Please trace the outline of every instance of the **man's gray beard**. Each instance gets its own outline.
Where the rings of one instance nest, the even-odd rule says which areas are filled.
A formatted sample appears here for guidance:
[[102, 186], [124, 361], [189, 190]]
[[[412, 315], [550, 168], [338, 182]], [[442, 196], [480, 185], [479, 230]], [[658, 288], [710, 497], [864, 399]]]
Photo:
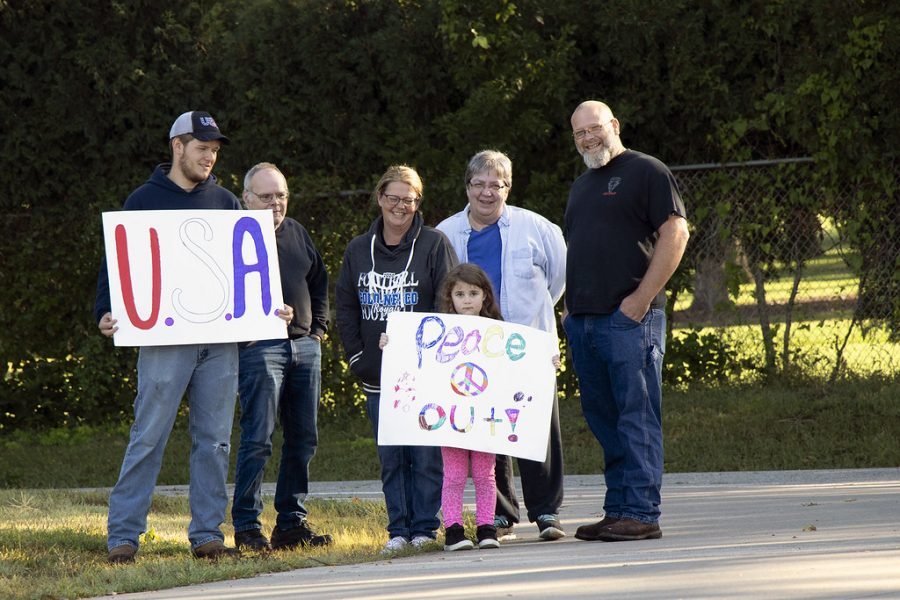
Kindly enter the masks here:
[[601, 168], [609, 163], [612, 157], [610, 149], [607, 147], [600, 147], [592, 151], [584, 151], [582, 154], [583, 159], [587, 167], [591, 169]]

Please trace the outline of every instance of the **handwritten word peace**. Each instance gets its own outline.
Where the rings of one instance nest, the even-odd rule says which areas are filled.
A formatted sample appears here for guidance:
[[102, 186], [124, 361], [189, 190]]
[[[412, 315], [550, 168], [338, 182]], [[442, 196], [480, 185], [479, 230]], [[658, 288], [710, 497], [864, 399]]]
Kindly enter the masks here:
[[466, 356], [479, 353], [485, 357], [494, 359], [505, 357], [512, 361], [518, 361], [526, 356], [526, 341], [520, 333], [512, 333], [504, 344], [504, 332], [502, 327], [498, 325], [488, 326], [483, 335], [477, 328], [466, 332], [459, 326], [455, 326], [448, 330], [441, 318], [430, 314], [422, 319], [416, 331], [416, 345], [418, 360], [418, 368], [422, 368], [423, 351], [436, 347], [435, 358], [440, 364], [452, 361], [461, 353]]

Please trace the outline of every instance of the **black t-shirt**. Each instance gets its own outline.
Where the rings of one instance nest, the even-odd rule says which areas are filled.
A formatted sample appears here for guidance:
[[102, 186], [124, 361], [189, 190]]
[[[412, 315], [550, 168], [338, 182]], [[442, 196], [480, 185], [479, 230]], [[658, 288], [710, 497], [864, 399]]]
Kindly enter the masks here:
[[[627, 150], [603, 167], [586, 171], [572, 185], [565, 214], [564, 232], [568, 244], [567, 261], [566, 306], [570, 314], [611, 314], [618, 308], [622, 300], [637, 288], [646, 271], [652, 257], [660, 226], [673, 214], [685, 217], [686, 213], [674, 176], [660, 160], [638, 152]], [[665, 293], [661, 290], [652, 303], [651, 308], [662, 308], [665, 304]]]

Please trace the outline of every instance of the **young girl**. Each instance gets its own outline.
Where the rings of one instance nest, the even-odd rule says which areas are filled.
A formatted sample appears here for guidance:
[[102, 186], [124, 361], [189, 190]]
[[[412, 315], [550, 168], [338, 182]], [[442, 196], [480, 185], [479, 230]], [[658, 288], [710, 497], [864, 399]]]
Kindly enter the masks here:
[[[476, 533], [479, 549], [499, 548], [494, 520], [497, 490], [495, 476], [496, 454], [450, 447], [441, 447], [444, 467], [444, 473], [442, 493], [442, 511], [445, 529], [445, 551], [472, 549], [474, 545], [465, 535], [462, 516], [463, 494], [469, 470], [470, 459], [476, 502]], [[438, 296], [439, 307], [443, 312], [479, 316], [502, 320], [501, 313], [495, 297], [489, 276], [476, 264], [460, 264], [447, 273], [443, 281]]]
[[[471, 457], [472, 475], [476, 498], [476, 534], [479, 548], [499, 548], [499, 543], [494, 525], [494, 512], [496, 501], [495, 454], [450, 447], [442, 447], [443, 469], [442, 508], [445, 530], [445, 551], [472, 549], [474, 543], [465, 537], [462, 514], [463, 496]], [[441, 312], [485, 317], [502, 320], [489, 277], [481, 268], [474, 264], [459, 264], [449, 271], [441, 284], [437, 300], [438, 308]], [[387, 334], [382, 334], [379, 345], [383, 349], [388, 341]]]
[[[465, 537], [462, 514], [463, 494], [468, 473], [470, 457], [476, 500], [476, 534], [479, 548], [499, 548], [494, 518], [497, 491], [495, 477], [496, 454], [451, 447], [441, 447], [443, 466], [442, 511], [445, 529], [445, 551], [451, 551], [471, 549], [475, 545]], [[446, 313], [480, 316], [499, 320], [503, 320], [489, 276], [478, 265], [467, 263], [458, 265], [449, 271], [442, 282], [438, 296], [438, 309]], [[379, 345], [383, 349], [388, 340], [387, 334], [382, 334]], [[558, 368], [559, 362], [558, 356], [553, 356], [553, 362]]]

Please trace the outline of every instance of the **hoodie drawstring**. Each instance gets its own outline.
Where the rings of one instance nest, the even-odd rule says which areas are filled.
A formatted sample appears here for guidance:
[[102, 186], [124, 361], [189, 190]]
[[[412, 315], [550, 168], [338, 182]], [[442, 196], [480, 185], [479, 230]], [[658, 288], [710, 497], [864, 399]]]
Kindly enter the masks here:
[[[405, 299], [403, 291], [404, 285], [407, 279], [407, 275], [409, 267], [413, 259], [415, 246], [418, 235], [413, 238], [407, 262], [402, 272], [396, 275], [390, 283], [386, 285], [382, 285], [384, 295], [383, 299], [387, 297], [389, 293], [399, 290], [399, 297], [401, 309], [405, 307]], [[376, 297], [377, 291], [377, 287], [376, 282], [378, 275], [375, 270], [375, 262], [374, 249], [377, 233], [376, 231], [372, 236], [370, 246], [370, 253], [372, 266], [367, 276], [367, 288], [372, 298]]]

